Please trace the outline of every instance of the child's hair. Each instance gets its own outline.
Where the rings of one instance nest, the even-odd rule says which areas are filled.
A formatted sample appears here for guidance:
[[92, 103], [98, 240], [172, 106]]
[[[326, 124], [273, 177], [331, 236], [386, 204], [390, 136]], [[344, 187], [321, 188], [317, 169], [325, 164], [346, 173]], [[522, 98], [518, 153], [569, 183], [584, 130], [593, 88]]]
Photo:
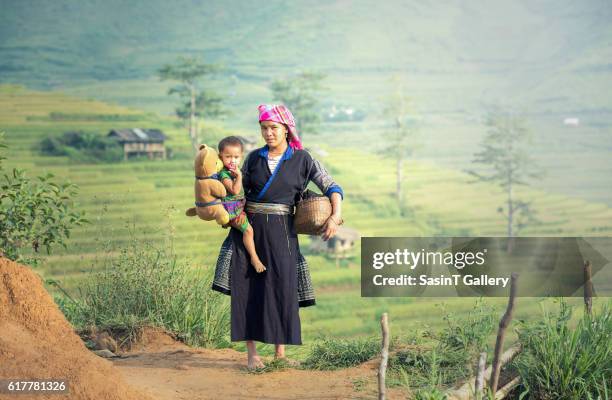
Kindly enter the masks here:
[[239, 146], [242, 152], [244, 149], [243, 144], [241, 140], [238, 137], [234, 136], [229, 136], [224, 138], [220, 141], [218, 145], [218, 150], [220, 154], [223, 151], [225, 147], [230, 146]]

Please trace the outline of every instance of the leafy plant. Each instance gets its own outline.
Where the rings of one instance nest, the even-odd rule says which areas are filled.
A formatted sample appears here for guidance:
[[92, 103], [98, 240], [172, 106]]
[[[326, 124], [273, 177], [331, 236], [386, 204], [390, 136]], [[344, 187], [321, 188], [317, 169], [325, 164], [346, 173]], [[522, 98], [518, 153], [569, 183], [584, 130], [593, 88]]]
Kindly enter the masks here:
[[[38, 261], [36, 254], [42, 246], [49, 255], [53, 245], [61, 245], [66, 248], [65, 240], [70, 237], [71, 229], [76, 226], [89, 222], [84, 217], [84, 213], [73, 211], [74, 201], [78, 189], [76, 185], [69, 183], [56, 183], [52, 179], [55, 175], [47, 174], [39, 177], [35, 180], [28, 178], [24, 170], [14, 168], [10, 171], [6, 171], [0, 163], [0, 220], [0, 253], [12, 260], [35, 265]], [[6, 148], [1, 136], [0, 141], [0, 147]]]

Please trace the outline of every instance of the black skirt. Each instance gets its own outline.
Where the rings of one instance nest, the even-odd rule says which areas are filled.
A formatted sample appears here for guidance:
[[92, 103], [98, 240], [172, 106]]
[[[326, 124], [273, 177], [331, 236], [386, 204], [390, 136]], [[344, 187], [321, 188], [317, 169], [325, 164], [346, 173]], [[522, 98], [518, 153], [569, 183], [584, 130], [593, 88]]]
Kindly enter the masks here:
[[256, 251], [267, 270], [258, 274], [251, 264], [243, 242], [241, 232], [233, 228], [230, 233], [233, 249], [231, 264], [231, 341], [253, 340], [273, 344], [302, 344], [299, 312], [297, 263], [299, 251], [298, 239], [293, 229], [293, 217], [289, 215], [282, 215], [249, 213], [248, 218], [253, 228]]

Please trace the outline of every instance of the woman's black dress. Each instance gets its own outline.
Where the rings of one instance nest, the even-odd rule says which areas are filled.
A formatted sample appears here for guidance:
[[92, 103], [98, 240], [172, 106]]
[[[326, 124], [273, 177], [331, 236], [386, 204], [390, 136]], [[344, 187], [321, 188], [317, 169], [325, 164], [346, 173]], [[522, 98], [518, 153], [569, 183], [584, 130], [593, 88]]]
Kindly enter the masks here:
[[[287, 215], [248, 213], [248, 219], [253, 228], [256, 251], [267, 270], [258, 274], [251, 264], [243, 244], [242, 235], [238, 230], [232, 228], [229, 234], [232, 243], [231, 272], [231, 341], [251, 340], [276, 344], [301, 344], [301, 330], [299, 314], [297, 261], [299, 253], [298, 239], [293, 227], [293, 216]], [[333, 182], [327, 171], [304, 150], [294, 150], [289, 148], [282, 157], [274, 177], [264, 194], [259, 199], [258, 196], [272, 175], [267, 162], [268, 147], [266, 146], [251, 152], [243, 167], [243, 184], [247, 201], [255, 201], [263, 203], [278, 203], [292, 206], [308, 181], [312, 180], [327, 196], [336, 191], [342, 195], [342, 189]]]

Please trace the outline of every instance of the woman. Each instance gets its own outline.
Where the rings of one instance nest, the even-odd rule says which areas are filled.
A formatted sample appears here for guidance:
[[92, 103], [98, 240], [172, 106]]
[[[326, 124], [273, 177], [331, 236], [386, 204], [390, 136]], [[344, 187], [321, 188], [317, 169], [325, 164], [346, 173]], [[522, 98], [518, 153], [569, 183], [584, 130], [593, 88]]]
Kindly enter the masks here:
[[261, 134], [266, 143], [264, 147], [251, 151], [242, 168], [244, 192], [247, 200], [246, 211], [254, 232], [256, 250], [267, 271], [258, 274], [250, 265], [239, 231], [232, 229], [222, 247], [217, 264], [213, 289], [231, 295], [231, 340], [247, 342], [249, 368], [260, 368], [265, 366], [256, 352], [255, 341], [275, 344], [275, 358], [285, 358], [285, 344], [302, 344], [299, 308], [315, 304], [307, 265], [300, 252], [297, 236], [293, 228], [293, 207], [300, 194], [311, 180], [331, 199], [332, 214], [322, 228], [322, 236], [325, 241], [334, 236], [341, 221], [341, 211], [342, 189], [333, 180], [326, 170], [303, 149], [291, 112], [284, 105], [259, 105], [259, 119]]

